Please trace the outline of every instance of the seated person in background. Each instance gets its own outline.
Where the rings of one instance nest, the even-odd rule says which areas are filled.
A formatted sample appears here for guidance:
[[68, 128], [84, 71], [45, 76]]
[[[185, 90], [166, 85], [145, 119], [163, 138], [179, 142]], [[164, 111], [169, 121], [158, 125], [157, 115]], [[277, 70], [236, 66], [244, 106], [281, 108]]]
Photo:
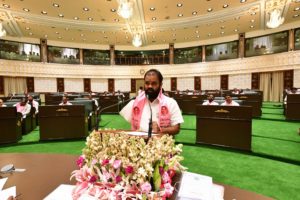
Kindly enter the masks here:
[[92, 97], [92, 94], [89, 94], [88, 99], [93, 101], [96, 107], [99, 107], [98, 101]]
[[59, 105], [71, 105], [73, 104], [69, 102], [67, 97], [65, 96], [63, 96], [62, 101]]
[[207, 100], [201, 105], [220, 105], [218, 103], [214, 101], [214, 96], [212, 95], [208, 95]]
[[227, 95], [225, 98], [225, 102], [220, 105], [231, 106], [239, 106], [239, 104], [237, 102], [233, 101], [231, 96]]
[[232, 94], [240, 94], [241, 93], [239, 89], [235, 88], [234, 88], [232, 92]]
[[140, 95], [143, 91], [143, 87], [141, 86], [140, 86], [138, 91], [138, 95]]
[[131, 101], [122, 109], [120, 113], [127, 121], [131, 123], [131, 129], [135, 131], [137, 130], [141, 131], [148, 132], [149, 128], [149, 120], [151, 115], [150, 113], [152, 110], [152, 131], [155, 133], [175, 135], [180, 131], [180, 124], [184, 122], [177, 102], [173, 99], [164, 95], [162, 92], [162, 85], [163, 77], [159, 71], [155, 69], [151, 69], [145, 73], [144, 78], [144, 84], [145, 92], [142, 92], [136, 99]]
[[31, 109], [31, 105], [28, 104], [28, 99], [26, 98], [22, 98], [20, 102], [14, 105], [16, 107], [17, 111], [18, 112], [22, 114], [23, 118], [26, 118], [26, 115], [30, 113]]
[[8, 107], [4, 104], [2, 99], [0, 99], [0, 107]]
[[28, 97], [28, 104], [32, 106], [30, 107], [34, 107], [36, 110], [35, 109], [35, 114], [38, 114], [39, 103], [33, 99], [33, 98], [30, 94]]
[[[291, 90], [287, 90], [286, 93], [289, 94], [300, 94], [300, 92], [298, 92], [297, 88], [293, 87]], [[287, 104], [287, 94], [284, 99], [284, 104]]]

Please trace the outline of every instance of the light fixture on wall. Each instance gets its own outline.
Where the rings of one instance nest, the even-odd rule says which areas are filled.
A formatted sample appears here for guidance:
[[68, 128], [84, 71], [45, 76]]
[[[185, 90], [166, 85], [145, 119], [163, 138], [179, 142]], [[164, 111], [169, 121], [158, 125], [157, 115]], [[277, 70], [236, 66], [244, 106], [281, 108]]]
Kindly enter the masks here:
[[136, 47], [140, 47], [142, 44], [142, 38], [140, 33], [137, 33], [133, 35], [132, 45]]
[[131, 17], [133, 13], [133, 10], [134, 0], [117, 0], [119, 5], [117, 12], [118, 14], [119, 15], [125, 19], [127, 19]]
[[6, 36], [6, 32], [3, 27], [2, 23], [0, 21], [0, 37], [2, 37]]
[[282, 15], [286, 1], [287, 0], [270, 0], [269, 2], [268, 0], [266, 7], [266, 11], [269, 16], [269, 20], [267, 21], [266, 26], [269, 28], [276, 28], [280, 26], [284, 21], [284, 17], [282, 17]]

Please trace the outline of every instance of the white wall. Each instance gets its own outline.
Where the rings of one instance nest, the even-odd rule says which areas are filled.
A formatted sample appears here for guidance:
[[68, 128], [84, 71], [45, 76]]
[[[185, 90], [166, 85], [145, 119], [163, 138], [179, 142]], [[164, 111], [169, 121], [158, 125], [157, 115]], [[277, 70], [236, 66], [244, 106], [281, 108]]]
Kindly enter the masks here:
[[180, 90], [184, 90], [188, 89], [190, 90], [194, 90], [194, 77], [186, 77], [184, 78], [177, 78], [177, 89]]
[[251, 89], [251, 74], [239, 74], [233, 75], [234, 74], [230, 75], [229, 76], [228, 85], [228, 89], [238, 88], [242, 89], [246, 89], [247, 88]]
[[91, 79], [91, 90], [94, 92], [101, 92], [108, 91], [108, 80], [106, 79]]
[[35, 92], [57, 92], [57, 82], [56, 78], [49, 78], [35, 77], [34, 80], [34, 86]]
[[220, 78], [221, 80], [220, 76], [209, 76], [205, 77], [201, 77], [201, 90], [213, 90], [220, 89]]
[[119, 91], [117, 90], [124, 91], [130, 91], [131, 89], [131, 80], [129, 79], [115, 79], [115, 91]]
[[299, 88], [300, 88], [300, 69], [295, 69], [294, 72], [294, 81], [293, 86]]
[[163, 86], [162, 86], [165, 91], [171, 91], [171, 79], [169, 78], [163, 78]]
[[83, 83], [83, 79], [67, 78], [65, 78], [64, 81], [64, 86], [65, 92], [83, 92], [84, 90], [83, 85], [84, 87]]

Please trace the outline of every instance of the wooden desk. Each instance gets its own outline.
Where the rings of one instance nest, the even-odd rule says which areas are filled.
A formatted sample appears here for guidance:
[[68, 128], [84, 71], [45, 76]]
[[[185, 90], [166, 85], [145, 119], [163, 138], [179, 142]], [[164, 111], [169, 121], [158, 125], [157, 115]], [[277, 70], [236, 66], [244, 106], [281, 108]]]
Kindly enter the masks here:
[[288, 94], [287, 96], [287, 100], [286, 115], [286, 119], [291, 120], [300, 120], [300, 94]]
[[[16, 172], [9, 174], [1, 175], [4, 177], [8, 177], [7, 183], [5, 184], [4, 189], [12, 186], [16, 186], [17, 194], [22, 194], [20, 198], [23, 200], [40, 200], [44, 198], [49, 194], [56, 188], [61, 184], [75, 184], [75, 180], [70, 181], [71, 171], [78, 169], [76, 162], [78, 156], [74, 155], [56, 154], [32, 154], [13, 153], [9, 154], [0, 154], [0, 167], [10, 163], [14, 164], [15, 168], [25, 168], [27, 171], [20, 173]], [[265, 197], [256, 193], [244, 190], [234, 187], [226, 185], [219, 184], [225, 186], [225, 200], [239, 199], [248, 200], [271, 200], [271, 198]]]
[[234, 97], [238, 97], [239, 100], [243, 100], [243, 105], [247, 106], [251, 106], [252, 108], [252, 116], [255, 117], [260, 117], [262, 113], [261, 109], [262, 105], [262, 95], [259, 93], [255, 94], [239, 94], [237, 95], [233, 94], [230, 96]]
[[[117, 96], [99, 96], [99, 103], [100, 109], [106, 108], [107, 107], [118, 103], [119, 102], [119, 98], [121, 97]], [[119, 113], [120, 107], [119, 109], [119, 105], [117, 105], [110, 108], [106, 109], [101, 113]]]
[[14, 143], [21, 139], [22, 137], [22, 125], [21, 120], [22, 116], [19, 112], [18, 114], [15, 107], [1, 107], [0, 110], [0, 131], [1, 129], [0, 138], [0, 144], [3, 143]]
[[201, 105], [203, 102], [203, 100], [207, 99], [207, 96], [205, 95], [190, 95], [176, 94], [175, 93], [174, 98], [177, 102], [179, 106], [182, 111], [183, 114], [196, 114], [196, 105], [199, 104]]
[[67, 106], [39, 106], [39, 114], [40, 136], [40, 140], [45, 140], [66, 139], [72, 139], [83, 138], [88, 135], [88, 118], [85, 109], [84, 105], [71, 105]]
[[196, 143], [200, 143], [207, 144], [230, 147], [232, 148], [244, 150], [251, 151], [251, 141], [252, 119], [252, 107], [246, 106], [209, 106], [197, 105], [197, 125], [196, 123], [197, 130]]

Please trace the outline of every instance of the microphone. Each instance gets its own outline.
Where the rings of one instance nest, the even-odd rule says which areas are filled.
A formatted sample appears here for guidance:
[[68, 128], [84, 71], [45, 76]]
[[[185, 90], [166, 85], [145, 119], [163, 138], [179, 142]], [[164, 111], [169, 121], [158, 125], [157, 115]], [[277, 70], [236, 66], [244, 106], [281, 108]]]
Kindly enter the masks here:
[[118, 106], [122, 104], [126, 103], [134, 99], [135, 99], [135, 97], [131, 97], [133, 98], [130, 98], [124, 101], [123, 99], [123, 101], [119, 101], [119, 97], [118, 100], [118, 102], [114, 104], [108, 106], [100, 109], [99, 110], [97, 114], [96, 124], [96, 128], [95, 128], [97, 132], [99, 129], [99, 124], [101, 121], [101, 114], [103, 111], [113, 107]]
[[152, 110], [150, 102], [149, 97], [147, 94], [146, 97], [148, 99], [148, 103], [150, 110], [150, 117], [149, 121], [148, 134], [148, 139], [150, 139], [152, 135]]

